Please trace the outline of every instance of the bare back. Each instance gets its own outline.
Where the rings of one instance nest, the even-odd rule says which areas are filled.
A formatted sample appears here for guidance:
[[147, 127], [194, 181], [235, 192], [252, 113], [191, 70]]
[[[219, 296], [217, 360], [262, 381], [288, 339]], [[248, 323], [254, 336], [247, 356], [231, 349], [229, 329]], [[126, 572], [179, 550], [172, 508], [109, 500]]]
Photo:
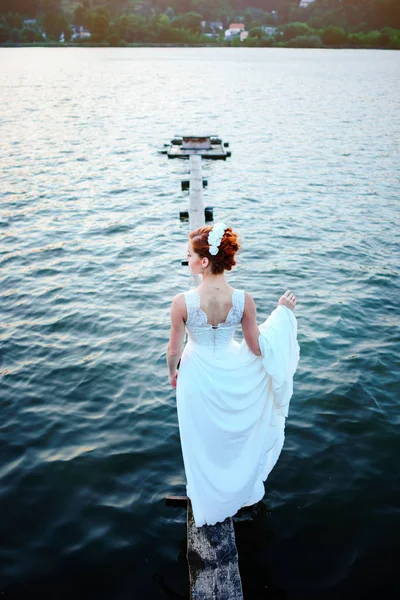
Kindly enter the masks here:
[[235, 289], [228, 285], [218, 288], [203, 288], [200, 286], [195, 290], [200, 298], [200, 309], [206, 314], [208, 323], [215, 327], [225, 322], [232, 307], [232, 296]]

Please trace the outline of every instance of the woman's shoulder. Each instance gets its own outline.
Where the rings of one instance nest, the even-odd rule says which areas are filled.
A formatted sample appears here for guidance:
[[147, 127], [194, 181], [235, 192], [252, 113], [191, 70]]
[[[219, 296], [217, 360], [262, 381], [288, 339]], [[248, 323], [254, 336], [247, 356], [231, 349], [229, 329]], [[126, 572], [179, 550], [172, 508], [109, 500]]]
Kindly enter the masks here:
[[246, 299], [252, 299], [252, 300], [254, 299], [252, 294], [250, 292], [243, 290], [244, 295]]
[[185, 293], [183, 292], [175, 295], [172, 300], [172, 305], [176, 307], [182, 306], [185, 305]]
[[251, 309], [249, 310], [255, 309], [256, 306], [255, 301], [252, 294], [246, 291], [244, 291], [244, 306], [246, 310]]
[[186, 306], [185, 293], [179, 293], [173, 297], [172, 301], [171, 310], [171, 315], [172, 319], [181, 319], [186, 320], [187, 316], [187, 310]]

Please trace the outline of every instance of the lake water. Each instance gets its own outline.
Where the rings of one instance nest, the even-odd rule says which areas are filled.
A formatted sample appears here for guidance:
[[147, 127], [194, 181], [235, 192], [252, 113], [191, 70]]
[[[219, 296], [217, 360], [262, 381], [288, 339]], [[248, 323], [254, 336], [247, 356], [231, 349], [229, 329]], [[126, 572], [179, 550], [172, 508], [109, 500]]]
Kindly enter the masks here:
[[164, 496], [186, 491], [173, 390], [168, 387], [165, 353], [171, 297], [189, 286], [188, 271], [181, 265], [189, 226], [179, 221], [179, 210], [187, 208], [187, 195], [179, 187], [189, 170], [187, 161], [170, 161], [158, 151], [177, 133], [215, 133], [230, 143], [231, 159], [204, 163], [203, 171], [209, 182], [203, 201], [214, 208], [214, 216], [239, 230], [244, 244], [237, 268], [228, 276], [231, 284], [254, 294], [260, 320], [266, 319], [287, 287], [295, 291], [301, 354], [281, 458], [266, 483], [266, 496], [251, 518], [245, 515], [235, 524], [245, 599], [319, 599], [392, 597], [396, 586], [395, 559], [400, 554], [399, 531], [399, 252], [400, 52], [391, 51], [292, 49], [141, 48], [88, 49], [0, 48], [0, 241], [0, 382], [1, 390], [0, 539], [0, 591], [4, 598], [103, 598], [107, 600], [185, 598], [188, 593], [185, 510], [165, 507]]

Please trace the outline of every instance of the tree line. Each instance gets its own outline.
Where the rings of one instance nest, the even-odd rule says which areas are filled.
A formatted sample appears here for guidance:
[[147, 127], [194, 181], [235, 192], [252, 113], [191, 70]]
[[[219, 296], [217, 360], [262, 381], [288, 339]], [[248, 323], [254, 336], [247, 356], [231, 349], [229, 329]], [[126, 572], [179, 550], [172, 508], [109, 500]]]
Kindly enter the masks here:
[[[254, 46], [335, 47], [359, 47], [400, 48], [400, 0], [316, 0], [307, 7], [301, 8], [297, 0], [83, 0], [79, 3], [72, 0], [0, 0], [0, 44], [45, 43], [43, 31], [47, 42], [57, 42], [63, 32], [65, 41], [70, 40], [76, 26], [80, 26], [90, 31], [92, 37], [76, 42], [88, 45], [120, 45], [157, 43], [178, 44], [196, 44], [207, 43]], [[230, 23], [239, 21], [243, 23], [249, 34], [244, 42], [235, 37], [229, 42], [224, 41], [224, 31]], [[263, 26], [273, 27], [275, 31], [272, 36], [265, 33]], [[209, 22], [215, 21], [222, 23], [222, 30]], [[25, 22], [34, 19], [35, 23]]]

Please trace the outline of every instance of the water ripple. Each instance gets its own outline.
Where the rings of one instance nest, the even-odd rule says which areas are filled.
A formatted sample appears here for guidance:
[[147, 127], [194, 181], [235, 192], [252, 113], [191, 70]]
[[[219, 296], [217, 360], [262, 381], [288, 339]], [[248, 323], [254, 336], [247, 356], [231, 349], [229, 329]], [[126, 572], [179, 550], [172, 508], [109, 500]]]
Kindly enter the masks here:
[[[180, 192], [180, 180], [187, 177], [188, 162], [168, 160], [158, 152], [176, 131], [215, 131], [231, 143], [231, 160], [204, 164], [205, 204], [213, 206], [215, 216], [239, 229], [243, 242], [237, 268], [228, 278], [235, 287], [248, 289], [256, 299], [260, 319], [267, 317], [284, 289], [294, 289], [299, 300], [297, 311], [301, 357], [282, 456], [268, 480], [263, 510], [254, 513], [253, 550], [240, 550], [242, 572], [254, 565], [250, 579], [265, 584], [265, 563], [270, 573], [268, 585], [290, 598], [337, 598], [339, 594], [361, 598], [395, 584], [391, 561], [398, 543], [395, 534], [399, 477], [393, 466], [399, 450], [397, 396], [399, 361], [398, 162], [400, 137], [396, 70], [399, 52], [274, 49], [62, 49], [1, 49], [0, 90], [8, 115], [1, 121], [0, 292], [0, 355], [2, 464], [0, 470], [0, 497], [3, 507], [0, 588], [19, 600], [33, 594], [76, 596], [76, 581], [99, 596], [116, 599], [165, 597], [155, 583], [153, 573], [162, 573], [173, 587], [187, 593], [186, 561], [177, 558], [184, 541], [184, 513], [164, 506], [166, 493], [183, 493], [185, 484], [173, 392], [167, 386], [165, 359], [170, 299], [188, 286], [188, 273], [182, 266], [188, 225], [179, 221], [179, 211], [187, 207], [187, 195]], [[201, 100], [192, 93], [202, 81]], [[99, 585], [99, 572], [111, 575]]]

